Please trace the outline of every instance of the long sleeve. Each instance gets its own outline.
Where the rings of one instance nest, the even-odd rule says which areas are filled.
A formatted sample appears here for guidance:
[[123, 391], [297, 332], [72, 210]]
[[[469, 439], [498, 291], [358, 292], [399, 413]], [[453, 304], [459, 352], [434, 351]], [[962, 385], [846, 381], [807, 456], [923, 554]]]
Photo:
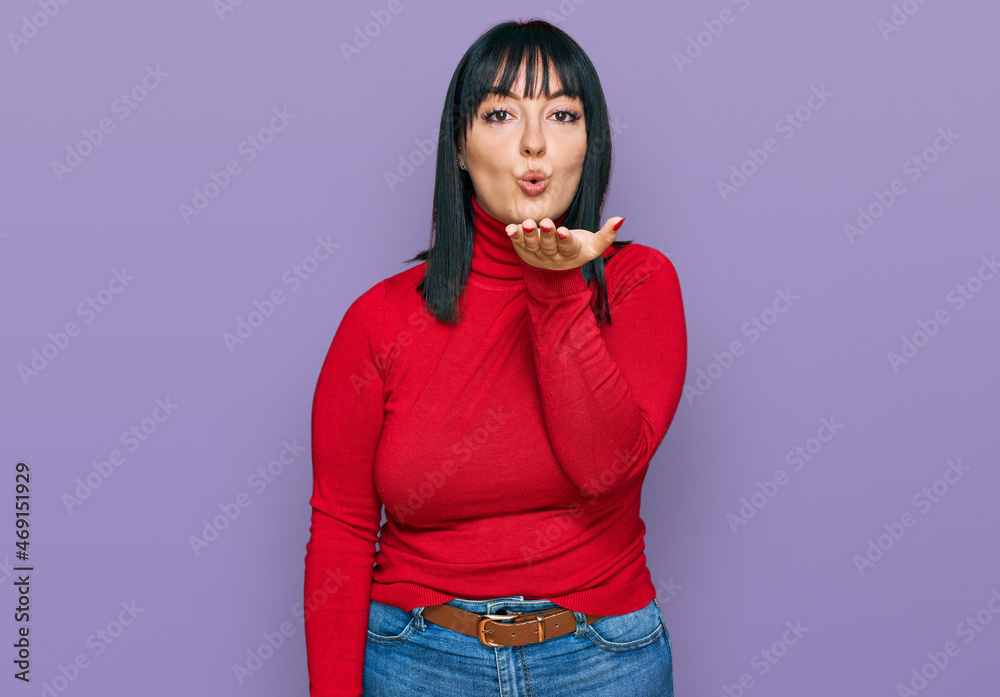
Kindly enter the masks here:
[[381, 332], [386, 294], [384, 282], [372, 287], [348, 308], [336, 332], [319, 375], [312, 408], [312, 443], [313, 480], [311, 532], [306, 548], [304, 594], [307, 658], [311, 697], [361, 695], [375, 548], [383, 506], [375, 489], [373, 471], [375, 454], [384, 423], [383, 367], [380, 358]]
[[652, 248], [633, 244], [618, 251], [614, 270], [607, 268], [612, 323], [599, 328], [591, 306], [592, 294], [579, 268], [560, 271], [541, 269], [521, 261], [525, 282], [530, 332], [546, 427], [556, 456], [566, 476], [586, 495], [597, 496], [622, 488], [641, 476], [669, 428], [682, 394], [687, 358], [687, 339], [682, 299], [676, 271], [666, 255]]

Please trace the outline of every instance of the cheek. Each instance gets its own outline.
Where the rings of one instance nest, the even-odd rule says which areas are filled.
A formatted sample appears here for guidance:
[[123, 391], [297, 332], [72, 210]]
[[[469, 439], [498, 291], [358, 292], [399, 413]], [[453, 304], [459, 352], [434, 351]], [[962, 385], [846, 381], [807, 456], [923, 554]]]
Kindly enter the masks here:
[[582, 171], [586, 153], [585, 149], [578, 152], [573, 155], [566, 170], [567, 172], [566, 176], [567, 180], [571, 180], [574, 184], [578, 182], [582, 175]]
[[583, 164], [586, 156], [586, 139], [584, 135], [582, 139], [576, 140], [572, 143], [567, 145], [566, 153], [568, 166], [572, 169], [582, 171]]
[[496, 145], [492, 146], [480, 147], [476, 152], [476, 163], [482, 172], [489, 175], [504, 171], [509, 165], [509, 154], [501, 147]]

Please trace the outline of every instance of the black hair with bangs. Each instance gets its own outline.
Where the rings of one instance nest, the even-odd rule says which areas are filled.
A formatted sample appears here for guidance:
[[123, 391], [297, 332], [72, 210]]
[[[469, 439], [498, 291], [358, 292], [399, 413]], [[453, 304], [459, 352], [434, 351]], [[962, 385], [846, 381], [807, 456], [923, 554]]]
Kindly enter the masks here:
[[[587, 145], [579, 186], [567, 210], [564, 227], [598, 231], [610, 175], [612, 152], [609, 120], [603, 91], [596, 70], [583, 49], [563, 30], [541, 19], [524, 22], [506, 22], [491, 27], [472, 44], [458, 63], [447, 92], [439, 133], [432, 221], [432, 246], [406, 262], [427, 260], [424, 277], [416, 290], [421, 291], [428, 311], [441, 321], [458, 323], [458, 302], [466, 285], [473, 253], [474, 215], [471, 196], [475, 193], [470, 175], [458, 167], [458, 136], [473, 125], [479, 105], [492, 94], [509, 96], [524, 62], [526, 98], [535, 98], [536, 72], [542, 70], [542, 89], [549, 98], [549, 63], [556, 69], [566, 95], [583, 101]], [[598, 324], [611, 323], [602, 255], [579, 267], [587, 284], [596, 282], [597, 294], [593, 308]], [[632, 242], [615, 240], [614, 245], [623, 246]]]

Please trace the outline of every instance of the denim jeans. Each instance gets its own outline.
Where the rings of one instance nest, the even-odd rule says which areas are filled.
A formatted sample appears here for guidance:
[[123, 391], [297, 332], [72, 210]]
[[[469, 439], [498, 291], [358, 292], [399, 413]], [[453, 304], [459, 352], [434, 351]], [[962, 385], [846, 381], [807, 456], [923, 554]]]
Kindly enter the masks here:
[[[525, 646], [493, 647], [483, 644], [480, 640], [424, 620], [421, 606], [409, 611], [371, 600], [364, 670], [364, 696], [369, 697], [564, 697], [594, 694], [604, 697], [673, 697], [672, 645], [657, 599], [629, 614], [605, 616], [588, 626], [584, 614], [576, 612], [577, 631]], [[503, 614], [528, 612], [556, 607], [551, 601], [524, 600], [524, 596], [508, 596], [489, 600], [454, 599], [447, 604], [479, 614]]]

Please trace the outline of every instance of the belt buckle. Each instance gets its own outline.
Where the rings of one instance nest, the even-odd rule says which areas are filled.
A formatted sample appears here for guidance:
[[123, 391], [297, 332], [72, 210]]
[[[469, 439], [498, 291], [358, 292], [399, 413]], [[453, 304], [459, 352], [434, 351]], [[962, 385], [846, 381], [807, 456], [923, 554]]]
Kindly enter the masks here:
[[[517, 613], [508, 615], [488, 614], [480, 615], [480, 619], [478, 623], [478, 636], [481, 642], [487, 646], [500, 647], [504, 645], [491, 642], [485, 635], [485, 623], [490, 620], [514, 619], [531, 613]], [[538, 643], [544, 641], [544, 616], [539, 612], [535, 612], [535, 618], [518, 624], [527, 624], [532, 621], [537, 622], [538, 626]]]
[[482, 643], [488, 646], [499, 647], [504, 645], [494, 643], [487, 639], [485, 635], [485, 623], [490, 620], [511, 619], [518, 617], [518, 614], [498, 615], [500, 614], [484, 614], [479, 616], [480, 618], [478, 624], [478, 637]]

